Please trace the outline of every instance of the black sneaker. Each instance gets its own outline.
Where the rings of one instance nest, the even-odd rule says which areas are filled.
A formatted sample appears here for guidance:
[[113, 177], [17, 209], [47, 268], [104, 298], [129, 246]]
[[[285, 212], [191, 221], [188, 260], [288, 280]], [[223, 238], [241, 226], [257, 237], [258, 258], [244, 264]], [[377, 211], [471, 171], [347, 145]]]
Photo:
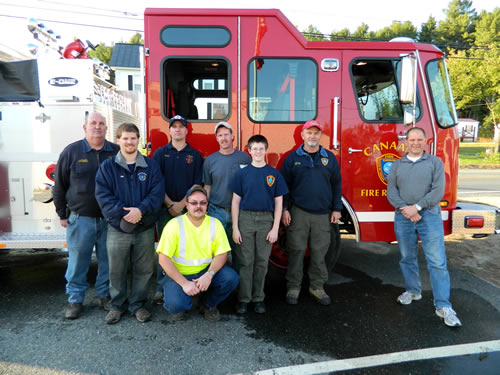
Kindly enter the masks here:
[[79, 318], [81, 314], [82, 310], [82, 303], [75, 303], [69, 302], [65, 310], [65, 319], [68, 319], [73, 320]]
[[266, 309], [265, 305], [263, 301], [258, 301], [260, 302], [255, 302], [254, 309], [255, 313], [262, 314], [266, 313]]
[[240, 302], [242, 301], [238, 302], [235, 308], [236, 313], [240, 315], [244, 314], [247, 312], [248, 304], [247, 302]]

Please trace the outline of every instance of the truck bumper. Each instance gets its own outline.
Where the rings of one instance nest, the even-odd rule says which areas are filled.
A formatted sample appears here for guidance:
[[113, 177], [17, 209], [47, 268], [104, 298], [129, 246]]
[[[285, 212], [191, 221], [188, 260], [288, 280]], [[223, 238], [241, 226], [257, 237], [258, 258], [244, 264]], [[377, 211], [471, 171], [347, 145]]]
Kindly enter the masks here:
[[51, 248], [62, 248], [66, 247], [66, 238], [65, 234], [50, 234], [28, 233], [0, 233], [0, 249], [21, 249], [44, 248], [50, 249]]
[[[452, 214], [452, 234], [500, 234], [500, 208], [498, 207], [482, 204], [466, 202], [457, 202], [457, 207]], [[482, 226], [479, 226], [482, 221]]]

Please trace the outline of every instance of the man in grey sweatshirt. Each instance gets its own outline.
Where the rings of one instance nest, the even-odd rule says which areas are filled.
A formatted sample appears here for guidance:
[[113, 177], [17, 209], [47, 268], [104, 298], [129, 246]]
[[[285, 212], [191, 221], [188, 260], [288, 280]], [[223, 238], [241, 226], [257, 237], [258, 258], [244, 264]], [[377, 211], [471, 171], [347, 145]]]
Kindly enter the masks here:
[[434, 299], [435, 311], [437, 316], [444, 319], [446, 326], [455, 327], [462, 325], [449, 301], [450, 293], [450, 279], [447, 267], [444, 240], [444, 233], [440, 207], [439, 203], [444, 194], [445, 180], [442, 162], [436, 156], [425, 153], [426, 138], [425, 131], [417, 126], [408, 130], [406, 142], [408, 153], [392, 165], [388, 178], [388, 200], [396, 209], [394, 222], [395, 232], [401, 253], [400, 267], [404, 278], [406, 291], [397, 298], [397, 302], [403, 305], [408, 305], [414, 300], [421, 300], [421, 284], [418, 265], [418, 236], [420, 236], [430, 276]]

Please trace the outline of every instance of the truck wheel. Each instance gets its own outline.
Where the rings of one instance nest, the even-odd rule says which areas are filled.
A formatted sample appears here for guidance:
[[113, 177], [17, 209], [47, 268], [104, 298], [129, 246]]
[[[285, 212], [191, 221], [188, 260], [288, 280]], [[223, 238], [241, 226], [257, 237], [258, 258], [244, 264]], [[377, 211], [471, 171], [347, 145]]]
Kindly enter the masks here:
[[325, 260], [328, 272], [332, 271], [338, 259], [340, 253], [341, 247], [341, 241], [339, 228], [339, 224], [331, 224], [331, 241], [329, 249], [325, 257]]

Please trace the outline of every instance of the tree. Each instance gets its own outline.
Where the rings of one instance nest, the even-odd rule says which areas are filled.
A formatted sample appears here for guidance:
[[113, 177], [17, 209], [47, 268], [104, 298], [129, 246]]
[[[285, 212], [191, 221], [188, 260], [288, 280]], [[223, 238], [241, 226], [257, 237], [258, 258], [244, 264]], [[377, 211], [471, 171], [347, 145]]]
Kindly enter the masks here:
[[100, 43], [95, 50], [90, 50], [88, 51], [88, 55], [92, 58], [97, 58], [101, 61], [108, 65], [109, 65], [111, 58], [114, 46], [114, 45], [110, 46], [106, 46], [104, 43]]
[[328, 39], [314, 26], [312, 25], [309, 25], [307, 29], [302, 32], [306, 39], [310, 41], [324, 41]]
[[369, 27], [367, 24], [363, 23], [352, 33], [352, 37], [359, 40], [364, 40], [369, 38], [370, 37], [370, 33], [368, 31]]
[[378, 39], [388, 40], [392, 39], [396, 37], [408, 37], [416, 39], [417, 35], [417, 30], [413, 24], [409, 21], [402, 23], [399, 21], [393, 21], [392, 25], [383, 28], [376, 32], [375, 37]]
[[140, 33], [136, 33], [130, 38], [129, 43], [130, 44], [144, 44], [144, 40], [142, 39], [142, 35]]
[[438, 27], [439, 37], [439, 45], [442, 45], [445, 50], [461, 48], [467, 49], [473, 44], [474, 40], [475, 23], [477, 18], [476, 10], [472, 6], [472, 0], [452, 0], [449, 4], [448, 9], [445, 10], [446, 15], [446, 19], [440, 22]]
[[330, 40], [332, 41], [343, 40], [348, 40], [352, 37], [348, 28], [345, 28], [337, 32], [331, 32], [330, 36]]
[[[451, 51], [449, 58], [449, 66], [450, 76], [456, 100], [457, 109], [482, 114], [474, 117], [482, 122], [481, 135], [486, 136], [491, 136], [495, 130], [497, 135], [499, 131], [498, 127], [500, 122], [500, 72], [498, 68], [500, 64], [500, 9], [496, 8], [492, 13], [482, 12], [478, 20], [475, 34], [476, 40], [473, 48], [467, 50]], [[498, 135], [495, 151], [499, 152], [499, 139]]]
[[424, 22], [421, 26], [420, 32], [418, 34], [418, 41], [424, 43], [430, 43], [435, 44], [439, 37], [439, 34], [437, 30], [437, 23], [434, 17], [430, 16], [429, 17], [425, 24]]

